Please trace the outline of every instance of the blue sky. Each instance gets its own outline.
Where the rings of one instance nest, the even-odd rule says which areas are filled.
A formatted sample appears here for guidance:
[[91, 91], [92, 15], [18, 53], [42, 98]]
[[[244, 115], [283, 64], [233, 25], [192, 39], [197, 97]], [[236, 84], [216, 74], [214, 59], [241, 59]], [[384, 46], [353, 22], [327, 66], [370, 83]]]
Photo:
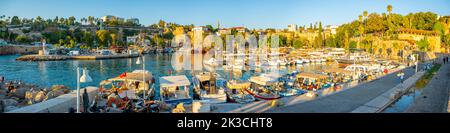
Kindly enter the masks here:
[[39, 16], [46, 18], [53, 18], [56, 16], [74, 16], [78, 19], [82, 17], [92, 16], [99, 17], [106, 15], [114, 15], [125, 18], [135, 17], [140, 19], [141, 24], [147, 25], [158, 22], [158, 20], [162, 19], [169, 22], [173, 22], [184, 24], [205, 25], [210, 24], [214, 26], [220, 21], [221, 27], [244, 26], [251, 28], [285, 28], [289, 24], [307, 25], [321, 20], [324, 25], [337, 25], [349, 22], [355, 19], [365, 10], [369, 12], [376, 12], [380, 13], [385, 12], [388, 4], [392, 4], [394, 13], [406, 14], [410, 12], [431, 11], [441, 15], [450, 15], [450, 0], [319, 0], [214, 0], [69, 0], [0, 0], [0, 15], [25, 17], [28, 18]]

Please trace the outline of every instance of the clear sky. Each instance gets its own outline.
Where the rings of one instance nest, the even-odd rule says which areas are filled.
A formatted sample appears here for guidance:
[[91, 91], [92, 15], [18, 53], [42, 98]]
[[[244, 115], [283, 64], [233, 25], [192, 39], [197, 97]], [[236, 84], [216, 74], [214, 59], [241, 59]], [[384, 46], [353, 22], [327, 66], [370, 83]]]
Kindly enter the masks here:
[[39, 0], [0, 0], [0, 15], [25, 17], [28, 18], [40, 16], [44, 18], [53, 18], [56, 16], [64, 16], [62, 17], [74, 16], [78, 19], [82, 17], [92, 16], [99, 17], [106, 15], [113, 15], [125, 18], [133, 17], [138, 18], [142, 24], [147, 25], [158, 22], [158, 20], [162, 19], [168, 22], [175, 22], [181, 24], [205, 25], [209, 24], [216, 26], [219, 20], [222, 27], [243, 26], [250, 28], [285, 28], [289, 24], [308, 25], [317, 21], [322, 21], [323, 25], [337, 25], [349, 22], [356, 19], [365, 9], [369, 12], [376, 12], [380, 13], [385, 12], [388, 4], [392, 4], [394, 13], [406, 14], [411, 12], [430, 11], [442, 15], [450, 15], [450, 0], [144, 0]]

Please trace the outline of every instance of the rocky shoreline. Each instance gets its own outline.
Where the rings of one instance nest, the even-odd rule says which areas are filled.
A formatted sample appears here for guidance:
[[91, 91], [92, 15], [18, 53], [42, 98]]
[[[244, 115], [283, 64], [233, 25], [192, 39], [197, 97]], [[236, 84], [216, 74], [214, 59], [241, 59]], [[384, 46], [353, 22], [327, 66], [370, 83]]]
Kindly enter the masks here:
[[70, 91], [66, 86], [60, 85], [55, 85], [50, 88], [42, 88], [35, 85], [22, 83], [21, 81], [4, 81], [0, 79], [0, 113], [7, 112], [20, 108], [45, 101], [69, 93]]

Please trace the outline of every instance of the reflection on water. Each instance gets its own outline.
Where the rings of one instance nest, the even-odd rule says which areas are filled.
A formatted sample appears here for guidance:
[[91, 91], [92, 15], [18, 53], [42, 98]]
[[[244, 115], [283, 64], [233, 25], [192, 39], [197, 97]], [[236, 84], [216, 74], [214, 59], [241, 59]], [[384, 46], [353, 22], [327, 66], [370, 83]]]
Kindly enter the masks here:
[[[110, 78], [115, 77], [124, 72], [130, 72], [138, 69], [142, 69], [142, 65], [135, 64], [137, 58], [112, 59], [106, 60], [78, 60], [56, 61], [29, 62], [17, 61], [15, 60], [19, 55], [9, 55], [5, 56], [0, 56], [0, 75], [5, 76], [7, 80], [21, 80], [27, 83], [32, 83], [44, 87], [49, 87], [53, 85], [60, 84], [68, 86], [73, 89], [76, 87], [76, 67], [86, 67], [89, 71], [90, 76], [93, 78], [93, 82], [84, 83], [80, 86], [96, 86], [103, 80]], [[186, 75], [189, 79], [193, 76], [193, 71], [175, 71], [171, 66], [171, 54], [150, 54], [145, 57], [146, 70], [150, 71], [155, 77], [167, 76], [171, 70], [172, 75]], [[317, 72], [321, 69], [338, 65], [332, 63], [328, 64], [323, 63], [321, 64], [308, 64], [288, 66], [263, 68], [261, 72], [279, 71], [283, 73], [288, 72], [296, 71]], [[249, 71], [235, 72], [229, 72], [222, 70], [215, 71], [224, 79], [230, 79], [246, 80], [255, 74]], [[159, 79], [157, 77], [155, 82], [159, 83]], [[155, 87], [159, 87], [157, 83]]]
[[396, 101], [384, 110], [381, 112], [386, 113], [401, 113], [406, 111], [411, 104], [412, 106], [412, 104], [417, 97], [419, 97], [422, 91], [422, 88], [418, 88], [414, 87], [404, 95], [402, 96]]

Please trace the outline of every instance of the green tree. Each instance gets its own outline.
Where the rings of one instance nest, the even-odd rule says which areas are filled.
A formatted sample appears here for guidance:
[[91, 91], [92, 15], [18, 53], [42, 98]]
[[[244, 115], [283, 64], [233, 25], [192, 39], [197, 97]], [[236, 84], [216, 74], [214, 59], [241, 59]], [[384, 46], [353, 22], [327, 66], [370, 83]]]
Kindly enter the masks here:
[[15, 25], [20, 25], [21, 23], [21, 21], [18, 16], [13, 16], [10, 22], [10, 24]]
[[357, 42], [353, 41], [352, 40], [349, 44], [349, 49], [356, 49], [357, 47]]
[[429, 51], [429, 41], [428, 43], [427, 38], [424, 38], [416, 42], [417, 46], [418, 46], [419, 50], [424, 52]]
[[32, 42], [31, 38], [27, 37], [29, 36], [20, 35], [16, 37], [15, 41], [20, 44], [30, 44], [28, 43]]
[[437, 14], [429, 12], [418, 12], [420, 13], [415, 13], [413, 17], [412, 23], [412, 27], [419, 30], [432, 30], [434, 25], [437, 20]]
[[388, 5], [387, 8], [388, 13], [391, 14], [393, 9], [392, 5]]
[[94, 38], [91, 32], [85, 31], [84, 30], [83, 35], [81, 39], [81, 42], [85, 43], [87, 47], [88, 48], [89, 48], [93, 47], [94, 43], [93, 45]]
[[96, 33], [96, 35], [99, 41], [100, 46], [103, 47], [108, 47], [108, 41], [110, 41], [110, 36], [108, 31], [106, 30], [98, 30]]
[[74, 25], [75, 23], [76, 18], [74, 16], [70, 16], [68, 19], [68, 21], [67, 25]]

